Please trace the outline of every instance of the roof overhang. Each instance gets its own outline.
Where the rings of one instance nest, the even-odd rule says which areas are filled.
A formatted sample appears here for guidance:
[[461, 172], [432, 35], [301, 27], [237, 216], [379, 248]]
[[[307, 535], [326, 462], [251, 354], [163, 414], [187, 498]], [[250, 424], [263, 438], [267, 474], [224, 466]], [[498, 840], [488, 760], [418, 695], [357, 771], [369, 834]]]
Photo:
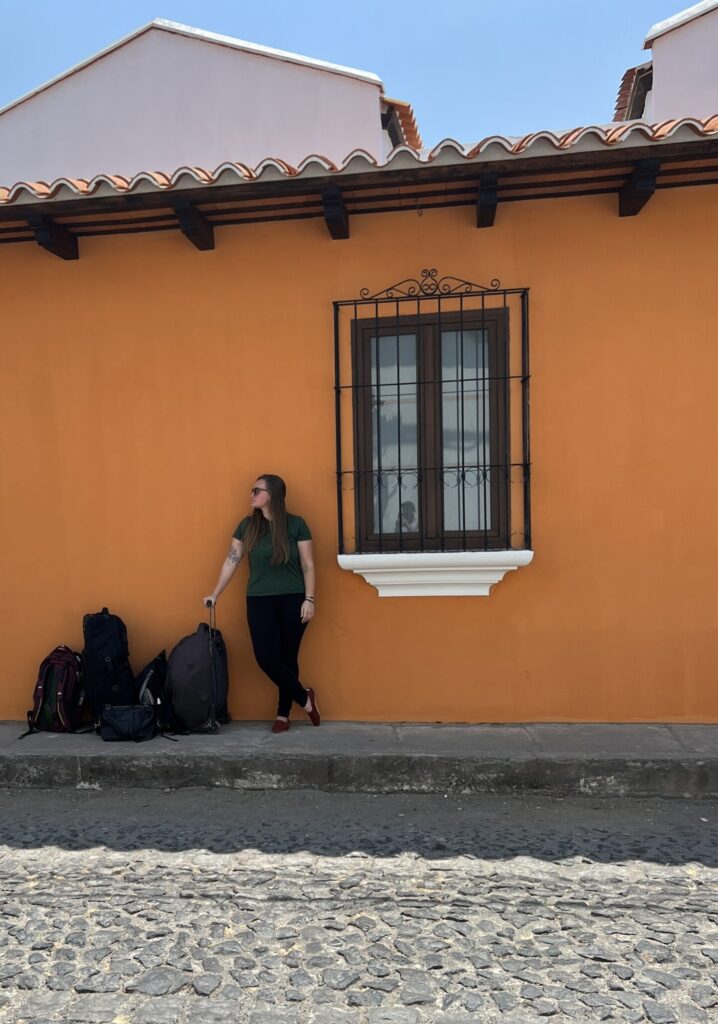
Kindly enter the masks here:
[[214, 228], [263, 221], [324, 218], [333, 239], [348, 238], [353, 216], [403, 211], [416, 212], [452, 206], [476, 206], [478, 227], [490, 227], [503, 203], [615, 193], [619, 198], [618, 211], [623, 216], [635, 215], [657, 190], [718, 183], [718, 115], [708, 120], [683, 119], [652, 126], [638, 122], [581, 128], [559, 135], [543, 131], [517, 140], [495, 135], [469, 147], [447, 139], [429, 152], [398, 146], [382, 166], [361, 150], [349, 155], [339, 168], [320, 156], [310, 156], [296, 168], [271, 158], [252, 169], [237, 163], [223, 163], [211, 173], [199, 168], [182, 167], [169, 175], [143, 171], [130, 180], [102, 174], [89, 181], [60, 179], [50, 184], [22, 183], [0, 193], [0, 244], [29, 241], [53, 243], [57, 255], [72, 252], [72, 238], [120, 233], [180, 230], [199, 248], [212, 249]]

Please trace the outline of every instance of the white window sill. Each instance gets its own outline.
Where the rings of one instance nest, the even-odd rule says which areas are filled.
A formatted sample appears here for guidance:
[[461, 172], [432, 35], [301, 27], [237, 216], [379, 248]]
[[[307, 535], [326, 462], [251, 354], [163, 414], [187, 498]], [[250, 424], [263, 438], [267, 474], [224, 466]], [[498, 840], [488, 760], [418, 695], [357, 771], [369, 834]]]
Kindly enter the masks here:
[[489, 596], [492, 587], [501, 581], [506, 574], [529, 564], [534, 556], [532, 550], [504, 550], [481, 552], [441, 552], [364, 554], [338, 555], [338, 562], [341, 568], [361, 575], [368, 583], [376, 588], [380, 597], [435, 596]]

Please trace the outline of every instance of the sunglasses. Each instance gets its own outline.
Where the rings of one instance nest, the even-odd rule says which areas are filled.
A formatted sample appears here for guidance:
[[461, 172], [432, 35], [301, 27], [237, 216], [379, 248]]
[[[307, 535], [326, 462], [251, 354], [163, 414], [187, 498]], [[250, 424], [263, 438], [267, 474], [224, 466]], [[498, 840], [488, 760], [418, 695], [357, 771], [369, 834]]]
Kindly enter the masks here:
[[251, 495], [254, 497], [258, 495], [259, 493], [264, 492], [269, 493], [269, 490], [265, 488], [261, 488], [256, 486], [251, 489]]

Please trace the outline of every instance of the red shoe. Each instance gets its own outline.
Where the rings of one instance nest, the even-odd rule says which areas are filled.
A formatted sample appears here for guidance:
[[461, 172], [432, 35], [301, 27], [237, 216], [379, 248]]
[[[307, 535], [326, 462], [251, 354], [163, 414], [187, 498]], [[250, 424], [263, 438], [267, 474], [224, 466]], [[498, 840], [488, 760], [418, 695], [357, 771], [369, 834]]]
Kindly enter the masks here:
[[271, 728], [272, 733], [280, 733], [288, 731], [290, 727], [290, 723], [288, 720], [276, 719]]
[[307, 712], [310, 720], [313, 726], [319, 726], [321, 721], [320, 714], [317, 705], [315, 691], [311, 688], [307, 688], [307, 692], [312, 705], [312, 711]]

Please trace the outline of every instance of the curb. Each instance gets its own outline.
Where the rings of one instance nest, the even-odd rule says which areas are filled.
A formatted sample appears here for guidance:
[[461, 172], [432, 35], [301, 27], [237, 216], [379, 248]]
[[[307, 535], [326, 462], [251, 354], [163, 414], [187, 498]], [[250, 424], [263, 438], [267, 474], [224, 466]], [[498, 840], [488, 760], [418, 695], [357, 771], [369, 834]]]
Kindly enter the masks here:
[[286, 753], [270, 756], [260, 753], [219, 754], [167, 752], [136, 755], [129, 753], [46, 754], [38, 753], [0, 754], [0, 787], [26, 790], [61, 788], [92, 789], [127, 788], [170, 789], [193, 787], [257, 790], [299, 789], [375, 793], [450, 793], [503, 794], [538, 793], [557, 796], [718, 798], [718, 758], [644, 758], [628, 759], [535, 757], [509, 759], [453, 757], [431, 755]]

